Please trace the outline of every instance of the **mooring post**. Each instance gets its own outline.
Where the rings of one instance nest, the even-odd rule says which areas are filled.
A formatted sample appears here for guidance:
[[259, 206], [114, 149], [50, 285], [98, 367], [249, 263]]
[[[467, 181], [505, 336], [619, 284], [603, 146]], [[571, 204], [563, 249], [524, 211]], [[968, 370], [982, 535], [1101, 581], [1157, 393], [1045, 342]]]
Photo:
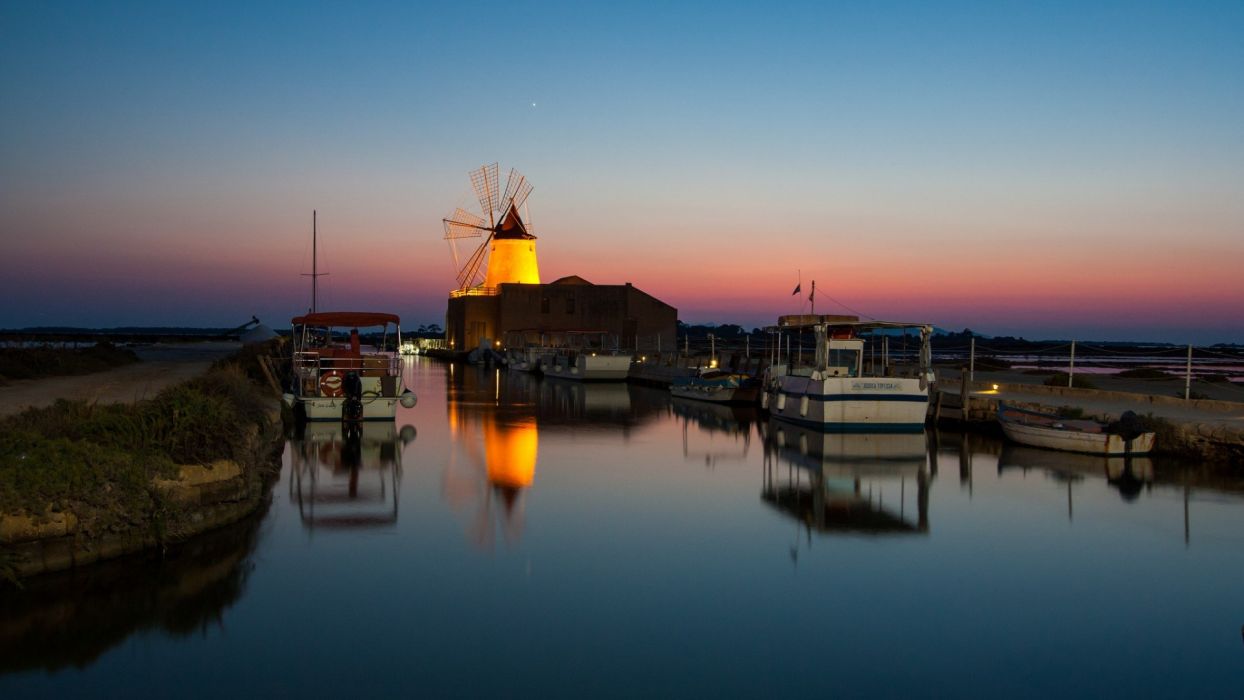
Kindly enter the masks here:
[[975, 348], [975, 338], [973, 335], [970, 339], [969, 373], [970, 380], [974, 381], [974, 370]]
[[1192, 344], [1188, 344], [1188, 348], [1186, 369], [1185, 382], [1185, 399], [1186, 401], [1190, 399], [1190, 391], [1192, 367], [1192, 360], [1193, 348]]
[[1070, 356], [1067, 386], [1070, 389], [1073, 385], [1073, 380], [1075, 365], [1075, 355], [1076, 341], [1072, 339], [1070, 349]]
[[960, 397], [961, 395], [960, 407], [962, 416], [961, 419], [965, 426], [970, 420], [970, 394], [972, 386], [972, 381], [969, 373], [964, 372], [962, 366], [960, 366]]

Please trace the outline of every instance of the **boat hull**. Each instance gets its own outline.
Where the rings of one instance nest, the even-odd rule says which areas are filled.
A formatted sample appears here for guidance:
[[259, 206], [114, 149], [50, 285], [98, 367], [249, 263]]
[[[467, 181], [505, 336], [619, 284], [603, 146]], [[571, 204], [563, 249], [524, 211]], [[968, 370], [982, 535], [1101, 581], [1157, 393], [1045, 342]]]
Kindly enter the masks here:
[[544, 376], [579, 381], [625, 381], [629, 373], [632, 359], [630, 355], [578, 355], [573, 363], [567, 364], [563, 361], [548, 360], [541, 364]]
[[[393, 421], [404, 390], [403, 383], [399, 380], [396, 385], [396, 396], [385, 396], [380, 378], [376, 377], [361, 377], [363, 392], [362, 404], [363, 408], [363, 421]], [[341, 421], [345, 397], [306, 395], [294, 396], [294, 401], [307, 421]]]
[[843, 432], [918, 432], [923, 431], [927, 416], [929, 395], [927, 385], [915, 378], [831, 377], [820, 379], [812, 377], [786, 375], [775, 378], [765, 397], [764, 406], [773, 418], [824, 431]]
[[674, 385], [670, 389], [671, 395], [675, 397], [708, 402], [728, 404], [754, 404], [757, 400], [759, 395], [758, 388], [752, 387], [708, 386], [692, 384]]
[[1115, 434], [1086, 432], [1004, 421], [1000, 421], [1001, 428], [1007, 438], [1017, 443], [1035, 447], [1072, 452], [1107, 456], [1138, 455], [1146, 454], [1152, 451], [1155, 439], [1154, 432], [1144, 433], [1132, 440], [1130, 447], [1122, 436]]
[[[314, 397], [304, 397], [296, 400], [302, 405], [304, 415], [308, 421], [341, 421], [344, 398]], [[399, 399], [395, 398], [380, 397], [363, 400], [363, 421], [395, 421], [396, 410]]]

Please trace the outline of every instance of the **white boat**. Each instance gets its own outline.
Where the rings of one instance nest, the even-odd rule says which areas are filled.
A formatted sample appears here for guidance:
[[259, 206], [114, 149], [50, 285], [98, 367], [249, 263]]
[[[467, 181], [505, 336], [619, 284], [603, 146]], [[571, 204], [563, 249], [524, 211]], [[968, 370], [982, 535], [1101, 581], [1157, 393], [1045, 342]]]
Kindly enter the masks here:
[[[416, 396], [404, 387], [401, 372], [401, 358], [396, 349], [401, 347], [399, 317], [393, 314], [369, 312], [319, 312], [293, 318], [292, 386], [284, 398], [299, 419], [316, 421], [394, 420], [398, 403], [408, 408], [415, 406]], [[359, 329], [378, 328], [378, 346], [364, 345]]]
[[1155, 433], [1141, 430], [1136, 424], [1135, 415], [1127, 411], [1116, 426], [1094, 420], [1061, 418], [1055, 415], [1021, 409], [999, 403], [997, 418], [1005, 436], [1014, 442], [1034, 447], [1106, 456], [1123, 455], [1143, 455], [1152, 451], [1155, 440]]
[[626, 381], [632, 361], [632, 355], [627, 353], [587, 352], [560, 352], [544, 357], [541, 363], [541, 370], [546, 377], [550, 377], [580, 381]]
[[539, 373], [544, 360], [552, 354], [547, 349], [535, 346], [507, 351], [506, 364], [509, 369], [531, 373]]
[[[792, 368], [786, 364], [774, 364], [766, 374], [762, 406], [773, 418], [820, 430], [840, 432], [920, 432], [925, 425], [932, 379], [929, 342], [933, 327], [926, 325], [877, 321], [861, 322], [854, 316], [801, 316], [781, 318], [777, 330], [784, 333], [811, 330], [815, 339], [813, 365]], [[918, 355], [916, 364], [904, 371], [888, 362], [888, 352], [882, 351], [883, 361], [879, 368], [875, 361], [870, 372], [864, 368], [865, 341], [859, 333], [873, 331], [891, 332], [903, 329], [917, 329], [919, 338]]]
[[675, 397], [718, 403], [753, 404], [759, 399], [759, 381], [747, 375], [716, 369], [707, 369], [696, 376], [675, 378], [670, 387], [671, 395]]

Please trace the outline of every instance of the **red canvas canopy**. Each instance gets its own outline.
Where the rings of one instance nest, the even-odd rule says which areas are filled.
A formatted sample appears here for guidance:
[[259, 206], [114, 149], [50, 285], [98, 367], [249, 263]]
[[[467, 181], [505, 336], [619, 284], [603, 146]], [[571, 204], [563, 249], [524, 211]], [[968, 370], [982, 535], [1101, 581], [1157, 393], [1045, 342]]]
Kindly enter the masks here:
[[294, 317], [291, 322], [294, 325], [305, 325], [325, 327], [353, 327], [382, 326], [388, 323], [399, 324], [399, 317], [394, 314], [375, 312], [320, 312]]

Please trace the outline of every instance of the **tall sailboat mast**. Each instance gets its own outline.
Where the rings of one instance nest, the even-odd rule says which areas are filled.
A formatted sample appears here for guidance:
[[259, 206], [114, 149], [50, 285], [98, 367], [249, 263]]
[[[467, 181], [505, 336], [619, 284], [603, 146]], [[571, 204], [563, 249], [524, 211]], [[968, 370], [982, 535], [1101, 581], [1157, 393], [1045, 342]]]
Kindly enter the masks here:
[[303, 276], [310, 276], [312, 279], [312, 304], [310, 310], [311, 314], [318, 312], [318, 277], [327, 275], [330, 273], [318, 273], [318, 242], [317, 219], [317, 211], [313, 209], [313, 271], [309, 274], [304, 273]]
[[313, 262], [312, 285], [312, 313], [318, 312], [317, 311], [318, 258], [317, 243], [318, 239], [317, 230], [317, 211], [313, 209]]

